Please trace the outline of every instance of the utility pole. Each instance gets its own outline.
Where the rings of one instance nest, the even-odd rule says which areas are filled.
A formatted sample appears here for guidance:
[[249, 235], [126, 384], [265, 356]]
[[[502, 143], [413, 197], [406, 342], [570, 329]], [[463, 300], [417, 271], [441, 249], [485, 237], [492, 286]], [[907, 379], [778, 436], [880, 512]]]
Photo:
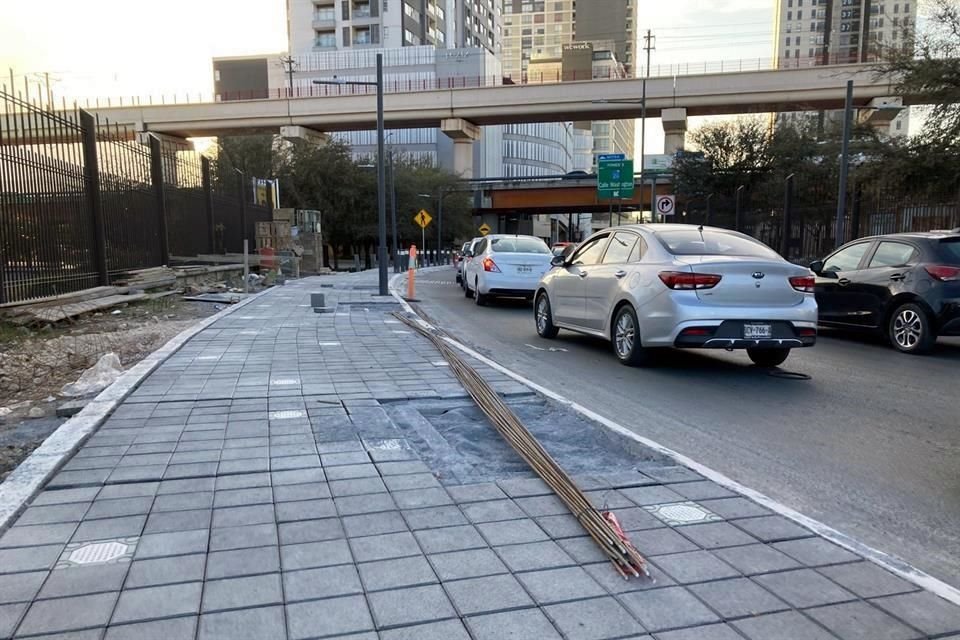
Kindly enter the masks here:
[[[650, 72], [650, 66], [651, 52], [655, 47], [655, 38], [649, 29], [644, 37], [644, 46], [643, 48], [646, 52], [646, 63], [642, 85], [641, 112], [641, 129], [640, 152], [640, 166], [641, 186], [643, 183], [644, 164], [645, 152], [645, 133], [646, 111], [646, 85]], [[652, 207], [651, 212], [652, 221], [656, 219], [656, 212]]]
[[292, 56], [284, 56], [279, 59], [280, 63], [284, 66], [288, 79], [288, 97], [293, 97], [294, 85], [294, 71], [297, 64], [296, 60]]
[[835, 247], [839, 248], [844, 244], [847, 188], [849, 165], [849, 147], [853, 113], [852, 101], [853, 97], [853, 80], [848, 80], [846, 87], [845, 106], [842, 133], [842, 142], [839, 175], [837, 210], [835, 225]]

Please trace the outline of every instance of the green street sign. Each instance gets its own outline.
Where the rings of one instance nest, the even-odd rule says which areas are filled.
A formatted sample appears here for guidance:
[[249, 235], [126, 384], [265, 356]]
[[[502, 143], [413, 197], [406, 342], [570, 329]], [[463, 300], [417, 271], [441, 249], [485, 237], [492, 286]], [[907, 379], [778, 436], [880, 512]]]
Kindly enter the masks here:
[[597, 184], [597, 199], [631, 199], [634, 194], [633, 160], [615, 157], [609, 158], [602, 156], [598, 159]]

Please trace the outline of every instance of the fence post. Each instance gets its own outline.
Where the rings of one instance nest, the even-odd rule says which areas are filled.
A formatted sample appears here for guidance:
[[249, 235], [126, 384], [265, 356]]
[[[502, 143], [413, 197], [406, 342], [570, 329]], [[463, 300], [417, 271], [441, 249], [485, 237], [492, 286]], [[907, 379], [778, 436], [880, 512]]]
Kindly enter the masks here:
[[94, 259], [98, 277], [98, 284], [106, 287], [109, 283], [107, 267], [106, 244], [99, 176], [97, 145], [97, 122], [93, 115], [81, 109], [80, 114], [80, 120], [82, 131], [82, 142], [84, 165], [84, 175], [87, 188], [87, 198], [94, 234]]
[[862, 184], [858, 183], [854, 187], [851, 211], [850, 238], [853, 240], [859, 238], [861, 234], [860, 226], [861, 224], [860, 218], [861, 214], [862, 190]]
[[792, 196], [794, 175], [792, 173], [785, 178], [784, 195], [784, 205], [782, 226], [781, 233], [781, 254], [784, 258], [789, 260], [789, 247], [791, 234], [792, 214]]
[[161, 265], [169, 265], [170, 261], [169, 243], [167, 230], [166, 207], [164, 188], [163, 165], [161, 142], [156, 136], [150, 135], [149, 138], [151, 169], [151, 178], [154, 195], [157, 207], [161, 261]]
[[205, 156], [201, 156], [201, 176], [204, 195], [204, 202], [207, 221], [208, 243], [208, 251], [212, 254], [216, 254], [216, 241], [215, 224], [210, 169], [210, 159]]

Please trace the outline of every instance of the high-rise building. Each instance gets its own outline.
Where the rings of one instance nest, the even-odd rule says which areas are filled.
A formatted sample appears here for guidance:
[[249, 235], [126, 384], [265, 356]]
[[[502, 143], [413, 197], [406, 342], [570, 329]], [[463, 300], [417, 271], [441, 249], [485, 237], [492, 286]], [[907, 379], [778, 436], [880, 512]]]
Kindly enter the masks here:
[[[918, 0], [779, 0], [775, 18], [775, 67], [784, 69], [790, 68], [875, 61], [879, 49], [901, 44], [915, 27]], [[903, 135], [907, 133], [908, 113], [904, 110], [890, 122], [890, 135]], [[781, 114], [781, 118], [807, 117]], [[833, 113], [827, 113], [829, 119], [837, 116]]]

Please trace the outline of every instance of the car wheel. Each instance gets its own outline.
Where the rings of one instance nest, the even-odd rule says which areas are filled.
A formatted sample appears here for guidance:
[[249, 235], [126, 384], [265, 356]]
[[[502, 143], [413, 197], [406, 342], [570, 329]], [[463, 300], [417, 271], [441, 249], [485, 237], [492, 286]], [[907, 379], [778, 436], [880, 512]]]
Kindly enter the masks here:
[[544, 338], [551, 339], [555, 338], [558, 334], [559, 330], [553, 323], [552, 318], [552, 312], [548, 296], [544, 291], [537, 296], [535, 307], [535, 321], [538, 335]]
[[469, 299], [474, 297], [474, 293], [470, 288], [465, 278], [462, 285], [464, 292], [465, 297]]
[[475, 283], [474, 299], [477, 306], [486, 306], [488, 301], [488, 296], [481, 293], [479, 289], [478, 279]]
[[922, 307], [913, 303], [906, 303], [897, 308], [891, 316], [888, 327], [888, 334], [891, 344], [899, 351], [911, 354], [920, 354], [927, 353], [932, 350], [937, 338], [927, 314]]
[[614, 351], [620, 363], [630, 366], [643, 366], [649, 364], [651, 360], [651, 350], [642, 347], [636, 314], [630, 304], [626, 304], [617, 311], [613, 321], [612, 342]]
[[778, 366], [784, 362], [788, 357], [791, 350], [787, 348], [761, 349], [754, 349], [748, 348], [747, 353], [749, 357], [757, 366], [770, 368]]

